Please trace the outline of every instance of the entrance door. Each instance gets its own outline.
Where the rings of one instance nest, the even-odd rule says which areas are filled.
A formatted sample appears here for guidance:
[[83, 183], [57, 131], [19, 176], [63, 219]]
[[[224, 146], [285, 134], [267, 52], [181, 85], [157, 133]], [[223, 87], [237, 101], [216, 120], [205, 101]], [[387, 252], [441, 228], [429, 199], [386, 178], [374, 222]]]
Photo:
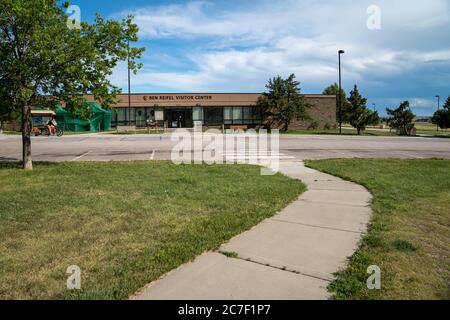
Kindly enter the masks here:
[[145, 127], [146, 125], [145, 108], [136, 108], [136, 126], [139, 127]]
[[172, 127], [175, 128], [184, 128], [186, 125], [186, 121], [185, 112], [184, 110], [182, 111], [173, 111], [172, 114]]
[[179, 109], [168, 109], [166, 115], [167, 113], [167, 117], [168, 123], [169, 128], [181, 128], [192, 127], [192, 109], [190, 108], [181, 108]]

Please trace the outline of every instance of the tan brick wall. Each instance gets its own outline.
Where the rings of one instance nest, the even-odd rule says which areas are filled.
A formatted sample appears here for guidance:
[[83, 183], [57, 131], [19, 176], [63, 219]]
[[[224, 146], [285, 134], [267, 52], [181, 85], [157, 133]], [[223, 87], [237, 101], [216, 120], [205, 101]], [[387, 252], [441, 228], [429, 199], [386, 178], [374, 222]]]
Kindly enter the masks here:
[[[306, 102], [311, 106], [308, 109], [308, 113], [311, 119], [309, 120], [294, 120], [289, 124], [289, 129], [306, 129], [310, 127], [312, 122], [317, 122], [318, 128], [323, 129], [327, 125], [332, 129], [336, 124], [336, 97], [329, 95], [305, 95]], [[275, 128], [284, 129], [284, 123], [274, 120], [270, 117], [267, 117], [264, 122], [266, 126], [270, 124], [271, 128]]]
[[336, 96], [323, 96], [319, 98], [315, 97], [308, 97], [307, 95], [306, 100], [311, 106], [308, 112], [312, 120], [304, 121], [294, 121], [290, 124], [290, 128], [308, 128], [312, 121], [317, 121], [319, 128], [322, 128], [328, 124], [331, 128], [336, 125]]

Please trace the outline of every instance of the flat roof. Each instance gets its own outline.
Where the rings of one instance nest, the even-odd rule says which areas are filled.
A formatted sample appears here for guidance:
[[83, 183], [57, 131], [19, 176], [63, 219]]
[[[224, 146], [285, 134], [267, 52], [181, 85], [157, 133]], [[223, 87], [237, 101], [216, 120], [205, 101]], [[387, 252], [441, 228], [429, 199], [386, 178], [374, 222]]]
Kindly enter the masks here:
[[56, 113], [54, 111], [50, 110], [31, 110], [31, 115], [34, 116], [41, 116], [52, 115], [56, 115]]
[[[153, 107], [157, 106], [162, 107], [179, 107], [183, 106], [187, 107], [192, 106], [250, 106], [255, 105], [258, 99], [263, 94], [259, 93], [130, 93], [131, 106], [136, 107]], [[118, 94], [119, 102], [112, 107], [128, 107], [128, 94]], [[303, 95], [308, 99], [335, 99], [336, 95], [308, 94]], [[94, 102], [94, 99], [92, 95], [86, 95], [85, 98], [90, 102]]]

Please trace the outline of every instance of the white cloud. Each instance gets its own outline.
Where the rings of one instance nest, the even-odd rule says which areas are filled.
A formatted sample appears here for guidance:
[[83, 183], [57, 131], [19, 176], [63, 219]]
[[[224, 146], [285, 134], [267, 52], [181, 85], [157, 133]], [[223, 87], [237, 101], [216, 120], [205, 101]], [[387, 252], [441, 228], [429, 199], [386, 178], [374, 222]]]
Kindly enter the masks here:
[[[145, 69], [133, 78], [133, 84], [139, 87], [158, 88], [183, 91], [262, 91], [268, 78], [278, 74], [285, 76], [293, 71], [304, 86], [317, 92], [330, 83], [337, 80], [337, 49], [345, 49], [342, 63], [345, 82], [349, 85], [355, 83], [380, 90], [384, 87], [396, 86], [400, 80], [405, 88], [404, 74], [412, 75], [417, 69], [417, 79], [407, 79], [416, 86], [423, 78], [429, 83], [432, 78], [441, 85], [450, 82], [449, 74], [426, 66], [435, 63], [443, 63], [450, 69], [450, 6], [447, 0], [421, 1], [393, 0], [379, 0], [375, 3], [381, 8], [381, 30], [375, 31], [368, 30], [366, 26], [366, 8], [375, 2], [369, 0], [343, 0], [339, 1], [311, 0], [296, 1], [292, 0], [276, 1], [264, 0], [247, 5], [232, 3], [233, 9], [222, 9], [218, 3], [203, 1], [195, 1], [182, 4], [142, 8], [119, 13], [120, 17], [129, 13], [134, 14], [143, 40], [157, 41], [161, 39], [182, 40], [189, 39], [192, 45], [184, 45], [183, 62], [184, 68], [170, 68], [171, 72], [164, 68], [164, 63], [146, 64]], [[125, 70], [119, 68], [113, 76], [114, 82], [121, 86], [126, 84]], [[177, 56], [169, 51], [166, 56], [158, 62], [170, 61], [169, 66], [176, 66]], [[152, 48], [146, 54], [146, 59], [152, 61]], [[414, 100], [415, 104], [422, 106], [425, 102]], [[191, 67], [186, 69], [186, 60], [191, 62]]]
[[[214, 2], [200, 1], [192, 1], [185, 4], [175, 4], [134, 9], [119, 13], [119, 15], [133, 14], [141, 30], [141, 36], [145, 38], [177, 38], [213, 36], [222, 38], [231, 42], [254, 41], [261, 43], [274, 40], [281, 36], [293, 34], [301, 34], [311, 36], [344, 36], [348, 38], [353, 38], [366, 33], [367, 7], [373, 4], [373, 0], [361, 0], [357, 2], [353, 0], [327, 1], [319, 0], [299, 0], [269, 1], [255, 1], [251, 7], [240, 7], [222, 10]], [[411, 31], [448, 25], [450, 21], [450, 4], [445, 0], [436, 0], [432, 2], [420, 0], [379, 0], [376, 4], [381, 8], [382, 30], [387, 28], [390, 33]]]

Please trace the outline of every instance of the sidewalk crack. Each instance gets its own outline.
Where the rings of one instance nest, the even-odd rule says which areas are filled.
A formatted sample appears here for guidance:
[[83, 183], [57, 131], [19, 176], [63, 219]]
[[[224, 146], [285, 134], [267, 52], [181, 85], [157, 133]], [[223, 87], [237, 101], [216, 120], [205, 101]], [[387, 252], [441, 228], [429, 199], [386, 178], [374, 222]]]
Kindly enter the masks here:
[[330, 227], [315, 225], [298, 222], [288, 221], [280, 219], [272, 218], [271, 220], [285, 223], [296, 224], [311, 227], [317, 228], [328, 229], [337, 231], [348, 232], [352, 233], [363, 234], [363, 232], [345, 229]]
[[300, 275], [313, 278], [327, 282], [333, 281], [330, 279], [310, 274], [306, 273], [297, 270], [291, 269], [286, 268], [288, 267], [280, 267], [272, 265], [268, 263], [264, 263], [253, 260], [249, 258], [245, 258], [241, 257], [236, 253], [232, 252], [222, 251], [219, 250], [218, 252], [226, 256], [227, 258], [232, 259], [237, 259], [253, 263], [267, 267], [280, 270], [283, 271]]

